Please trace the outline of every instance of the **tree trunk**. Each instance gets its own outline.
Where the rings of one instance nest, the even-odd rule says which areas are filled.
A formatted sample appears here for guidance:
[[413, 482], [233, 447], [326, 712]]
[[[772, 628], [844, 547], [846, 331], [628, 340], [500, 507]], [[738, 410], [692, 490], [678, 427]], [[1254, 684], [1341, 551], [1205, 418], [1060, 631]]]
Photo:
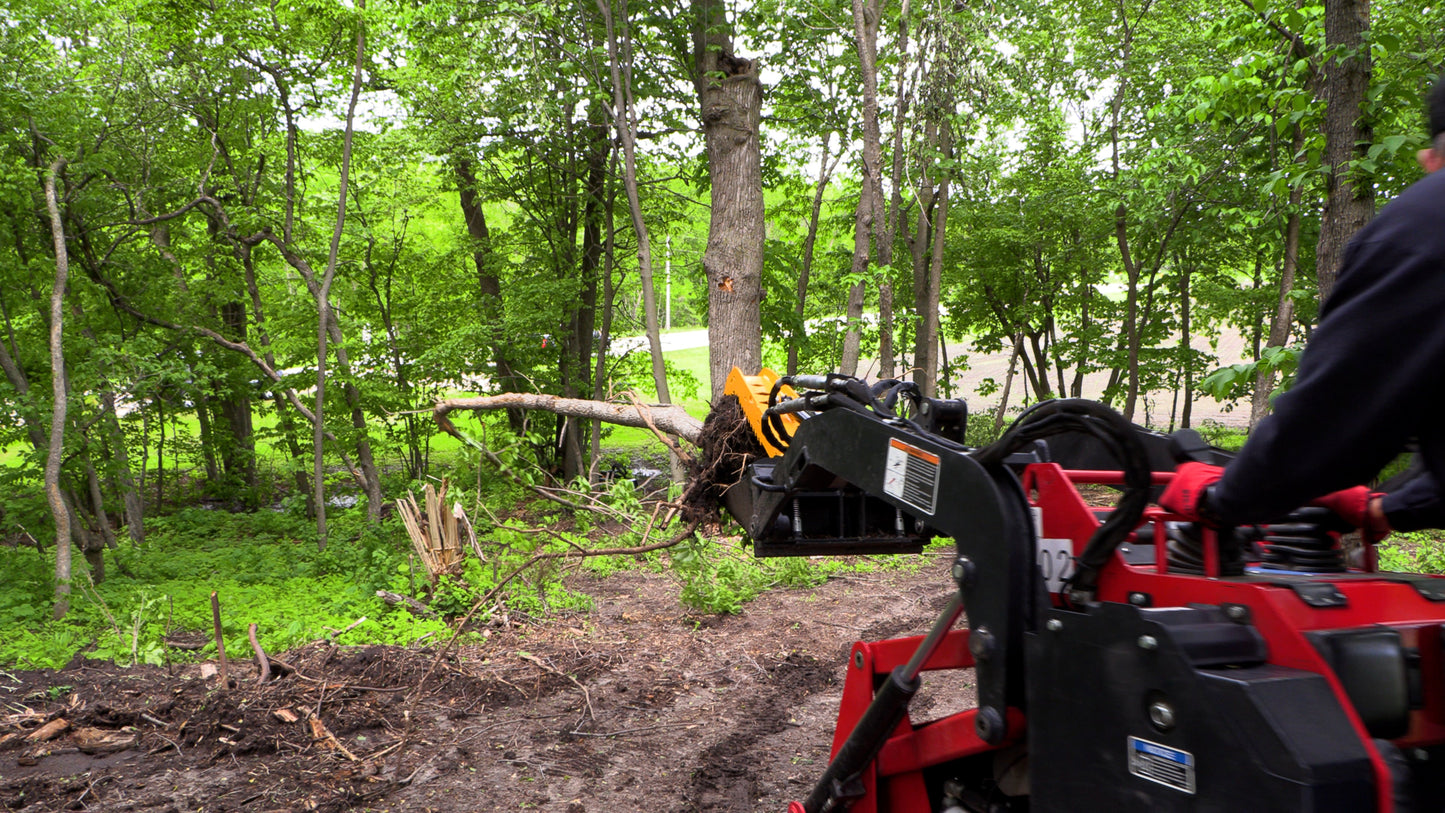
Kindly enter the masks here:
[[929, 348], [937, 343], [930, 332], [926, 314], [934, 298], [929, 288], [929, 273], [930, 247], [933, 233], [932, 220], [935, 216], [936, 193], [931, 179], [932, 169], [930, 157], [931, 149], [938, 147], [938, 123], [930, 117], [925, 123], [924, 141], [927, 146], [919, 175], [920, 180], [916, 195], [919, 208], [916, 227], [910, 244], [913, 276], [913, 305], [919, 320], [915, 333], [913, 371], [914, 382], [921, 384], [924, 378], [921, 371]]
[[878, 117], [876, 49], [880, 15], [876, 0], [852, 0], [856, 52], [859, 59], [859, 70], [863, 88], [862, 110], [863, 142], [861, 188], [855, 216], [855, 238], [851, 274], [856, 281], [849, 292], [846, 329], [840, 371], [846, 375], [856, 375], [861, 345], [862, 317], [870, 259], [870, 241], [874, 243], [884, 227], [881, 182], [881, 137]]
[[[660, 330], [654, 286], [650, 235], [643, 216], [638, 188], [635, 152], [635, 129], [631, 89], [630, 48], [625, 56], [621, 54], [610, 6], [610, 0], [596, 0], [604, 18], [608, 37], [608, 49], [614, 98], [613, 117], [622, 148], [624, 167], [623, 181], [633, 225], [638, 241], [637, 251], [644, 310], [645, 327], [649, 344], [654, 382], [659, 401], [665, 404], [670, 402], [660, 338]], [[713, 168], [714, 192], [713, 230], [709, 239], [708, 253], [712, 253], [718, 215], [718, 170]], [[713, 369], [713, 390], [715, 399], [725, 382], [726, 370], [720, 379], [717, 370]], [[624, 41], [630, 46], [625, 0], [621, 24]], [[708, 148], [710, 158], [719, 146], [709, 127]], [[707, 96], [704, 92], [704, 119], [707, 120]], [[624, 76], [623, 59], [628, 60], [629, 67]], [[710, 326], [710, 341], [716, 341]], [[752, 137], [756, 140], [756, 127], [754, 123]], [[718, 352], [715, 344], [712, 351], [715, 358]], [[732, 86], [743, 87], [747, 84], [739, 82]], [[761, 365], [759, 348], [757, 366]], [[709, 264], [706, 255], [703, 264]], [[757, 87], [755, 78], [751, 85]]]
[[[604, 195], [603, 218], [604, 225], [602, 279], [603, 287], [602, 320], [596, 358], [596, 367], [593, 380], [593, 400], [602, 401], [606, 395], [606, 373], [614, 310], [615, 288], [613, 276], [615, 265], [615, 240], [616, 234], [614, 212], [615, 188], [608, 185], [604, 178]], [[595, 418], [592, 422], [591, 443], [591, 472], [588, 479], [593, 480], [601, 459], [601, 420]], [[611, 161], [615, 176], [617, 157], [613, 151]]]
[[[945, 173], [937, 190], [933, 230], [932, 252], [927, 285], [927, 302], [921, 305], [923, 330], [918, 340], [923, 357], [915, 377], [925, 397], [935, 397], [939, 368], [938, 346], [939, 342], [939, 311], [941, 292], [941, 276], [946, 238], [946, 227], [949, 203], [950, 178]], [[951, 127], [945, 119], [939, 129], [939, 142], [940, 154], [951, 158], [953, 149]]]
[[[798, 328], [806, 332], [806, 300], [808, 284], [815, 252], [815, 246], [823, 199], [833, 171], [842, 154], [841, 150], [837, 156], [830, 156], [830, 146], [832, 131], [824, 132], [818, 179], [815, 185], [807, 232], [803, 241], [801, 266], [797, 283], [797, 300], [795, 306]], [[787, 371], [788, 375], [796, 375], [798, 371], [798, 342], [801, 337], [794, 335], [789, 337]]]
[[[1286, 224], [1284, 249], [1276, 310], [1271, 323], [1266, 347], [1283, 347], [1288, 341], [1293, 323], [1293, 302], [1291, 298], [1297, 269], [1300, 243], [1301, 218], [1299, 210], [1302, 199], [1302, 185], [1292, 185], [1289, 195], [1289, 216]], [[1253, 429], [1268, 411], [1275, 380], [1274, 371], [1261, 366], [1257, 373], [1252, 397], [1249, 429]], [[1297, 127], [1294, 153], [1299, 154], [1302, 136]]]
[[[894, 300], [892, 267], [895, 238], [903, 209], [902, 186], [904, 157], [903, 144], [903, 133], [907, 117], [908, 101], [905, 91], [905, 77], [908, 61], [908, 19], [910, 15], [911, 0], [903, 0], [899, 13], [898, 36], [894, 49], [897, 62], [895, 102], [893, 111], [892, 156], [890, 179], [890, 199], [881, 223], [875, 224], [877, 263], [881, 271], [879, 327], [880, 332], [879, 349], [880, 364], [879, 377], [887, 380], [896, 376], [895, 358], [897, 354], [894, 344]], [[877, 2], [873, 1], [874, 13], [878, 15]]]
[[60, 470], [64, 449], [64, 435], [68, 402], [63, 341], [63, 300], [68, 280], [69, 263], [65, 237], [57, 200], [56, 177], [67, 162], [62, 156], [51, 164], [45, 180], [45, 194], [55, 252], [55, 275], [50, 304], [49, 342], [53, 401], [49, 442], [43, 481], [56, 530], [55, 602], [53, 616], [58, 620], [68, 613], [71, 575], [71, 533], [69, 512], [60, 490]]
[[[604, 242], [602, 225], [607, 165], [612, 145], [606, 118], [606, 105], [595, 99], [589, 107], [587, 130], [589, 137], [586, 159], [587, 170], [582, 220], [581, 286], [578, 307], [575, 312], [572, 338], [576, 375], [568, 381], [566, 392], [584, 396], [592, 391], [593, 355], [597, 342], [593, 339], [597, 321], [598, 283], [603, 262]], [[589, 471], [585, 450], [592, 425], [582, 421], [568, 421], [565, 426], [564, 445], [564, 474], [569, 480]]]
[[[1193, 392], [1192, 346], [1191, 299], [1192, 264], [1186, 260], [1180, 264], [1181, 339], [1182, 348], [1181, 371], [1184, 387], [1184, 402], [1179, 424], [1183, 428], [1189, 428], [1191, 423]], [[1171, 415], [1171, 430], [1173, 422]]]
[[695, 73], [709, 165], [711, 212], [708, 243], [703, 259], [709, 294], [709, 332], [711, 389], [714, 402], [722, 395], [727, 374], [735, 366], [750, 374], [761, 368], [761, 275], [763, 262], [764, 220], [759, 133], [762, 91], [756, 61], [735, 57], [722, 0], [692, 0], [696, 26], [694, 42]]
[[1001, 394], [1000, 402], [995, 414], [993, 432], [995, 438], [1001, 434], [1004, 420], [1018, 361], [1023, 348], [1024, 335], [1021, 331], [1015, 338], [1009, 364]]
[[[340, 242], [344, 226], [353, 136], [353, 121], [362, 79], [362, 68], [365, 55], [365, 26], [358, 21], [357, 43], [351, 92], [345, 124], [340, 172], [336, 222], [333, 230], [327, 265], [316, 296], [318, 307], [317, 357], [318, 361], [313, 449], [314, 459], [313, 484], [316, 506], [318, 549], [324, 549], [327, 543], [326, 506], [324, 472], [324, 396], [326, 377], [327, 341], [333, 317], [329, 299], [330, 289], [336, 270]], [[372, 508], [379, 515], [380, 501], [378, 492]], [[358, 11], [365, 11], [365, 0], [358, 0]], [[373, 478], [368, 474], [366, 478], [369, 484]], [[367, 460], [359, 461], [365, 468]], [[342, 349], [338, 341], [338, 353]], [[366, 449], [369, 457], [369, 443]]]
[[[256, 477], [251, 399], [245, 391], [237, 391], [228, 383], [221, 397], [217, 398], [217, 415], [225, 429], [225, 440], [221, 445], [221, 465], [227, 477], [243, 486], [244, 501], [248, 507], [254, 508]], [[220, 313], [227, 338], [241, 343], [246, 340], [247, 326], [245, 304], [231, 301], [221, 306]]]
[[1373, 185], [1367, 177], [1351, 178], [1348, 162], [1365, 157], [1373, 137], [1372, 124], [1364, 115], [1372, 67], [1369, 54], [1370, 0], [1325, 0], [1325, 28], [1326, 50], [1338, 53], [1324, 64], [1320, 86], [1326, 105], [1324, 128], [1327, 193], [1316, 250], [1316, 267], [1320, 305], [1326, 301], [1336, 281], [1344, 249], [1350, 238], [1372, 218], [1374, 209]]
[[658, 431], [681, 438], [695, 444], [699, 441], [703, 422], [689, 415], [683, 407], [676, 405], [621, 404], [577, 399], [568, 399], [550, 395], [530, 393], [505, 393], [500, 395], [468, 398], [439, 399], [434, 406], [433, 415], [439, 426], [450, 434], [458, 434], [450, 422], [449, 413], [458, 410], [471, 410], [482, 411], [513, 408], [543, 410], [557, 414], [588, 420], [598, 420], [619, 425], [640, 428], [654, 428]]

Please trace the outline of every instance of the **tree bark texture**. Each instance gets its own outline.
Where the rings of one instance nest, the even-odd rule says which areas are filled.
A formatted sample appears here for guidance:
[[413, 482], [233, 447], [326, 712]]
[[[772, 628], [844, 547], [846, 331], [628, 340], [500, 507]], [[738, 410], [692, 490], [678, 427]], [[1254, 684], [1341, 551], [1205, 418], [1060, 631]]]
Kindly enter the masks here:
[[52, 376], [52, 393], [53, 401], [48, 451], [43, 479], [44, 487], [56, 530], [55, 603], [53, 613], [55, 619], [62, 618], [68, 613], [71, 575], [71, 532], [69, 511], [60, 489], [60, 470], [64, 449], [64, 435], [68, 402], [63, 341], [63, 299], [68, 280], [69, 262], [65, 236], [57, 199], [56, 178], [67, 162], [62, 156], [50, 164], [45, 183], [45, 196], [54, 246], [56, 270], [50, 303], [49, 347]]
[[910, 14], [911, 0], [903, 0], [899, 14], [898, 33], [894, 50], [897, 58], [895, 99], [893, 112], [892, 153], [889, 202], [879, 223], [875, 224], [877, 263], [883, 274], [879, 287], [880, 323], [879, 356], [880, 362], [879, 379], [889, 379], [896, 377], [894, 337], [894, 300], [892, 266], [895, 239], [903, 208], [902, 185], [904, 160], [903, 135], [908, 109], [908, 98], [905, 91], [905, 76], [908, 64], [908, 21]]
[[711, 390], [713, 400], [721, 397], [728, 372], [735, 366], [752, 375], [761, 367], [761, 276], [763, 263], [764, 221], [759, 133], [762, 92], [756, 61], [734, 56], [722, 0], [694, 0], [696, 78], [711, 181], [711, 214], [708, 243], [702, 260], [709, 291], [709, 328]]
[[1325, 0], [1325, 26], [1326, 48], [1337, 53], [1323, 65], [1320, 87], [1326, 104], [1324, 128], [1327, 193], [1316, 250], [1316, 262], [1319, 302], [1323, 305], [1332, 290], [1338, 275], [1344, 249], [1350, 238], [1373, 217], [1374, 209], [1373, 187], [1367, 179], [1352, 179], [1348, 163], [1365, 156], [1373, 136], [1372, 124], [1363, 116], [1372, 67], [1366, 40], [1369, 32], [1370, 0]]

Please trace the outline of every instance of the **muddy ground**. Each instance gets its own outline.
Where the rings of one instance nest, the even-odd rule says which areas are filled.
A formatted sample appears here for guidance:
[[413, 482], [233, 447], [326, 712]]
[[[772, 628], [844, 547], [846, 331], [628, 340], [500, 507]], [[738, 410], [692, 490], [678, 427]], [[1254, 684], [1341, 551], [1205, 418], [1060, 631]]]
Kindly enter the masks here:
[[[847, 652], [853, 641], [923, 632], [948, 599], [947, 555], [936, 554], [917, 572], [886, 571], [838, 577], [813, 590], [772, 590], [733, 616], [697, 615], [679, 606], [676, 585], [665, 575], [627, 571], [574, 584], [597, 598], [595, 611], [585, 614], [492, 628], [486, 644], [464, 647], [428, 676], [438, 649], [348, 648], [317, 644], [281, 656], [294, 672], [258, 687], [256, 666], [232, 652], [232, 688], [223, 690], [198, 667], [124, 669], [81, 659], [60, 672], [0, 672], [0, 809], [26, 811], [504, 811], [531, 810], [606, 813], [633, 811], [784, 811], [788, 800], [804, 797], [826, 762]], [[925, 688], [914, 709], [922, 719], [940, 716], [972, 702], [968, 674]]]

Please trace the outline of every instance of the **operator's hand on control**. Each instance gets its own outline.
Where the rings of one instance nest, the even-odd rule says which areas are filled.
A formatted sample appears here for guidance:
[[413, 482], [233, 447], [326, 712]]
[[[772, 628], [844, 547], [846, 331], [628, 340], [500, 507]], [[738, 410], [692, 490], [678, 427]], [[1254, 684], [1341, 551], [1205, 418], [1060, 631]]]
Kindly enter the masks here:
[[1352, 526], [1360, 529], [1369, 540], [1373, 541], [1384, 538], [1392, 529], [1382, 509], [1381, 501], [1384, 495], [1378, 492], [1373, 492], [1364, 486], [1358, 486], [1338, 491], [1316, 498], [1311, 504], [1328, 509]]
[[1222, 477], [1224, 469], [1218, 466], [1197, 462], [1186, 462], [1178, 465], [1172, 479], [1158, 500], [1160, 507], [1189, 521], [1204, 521], [1201, 509], [1207, 489]]

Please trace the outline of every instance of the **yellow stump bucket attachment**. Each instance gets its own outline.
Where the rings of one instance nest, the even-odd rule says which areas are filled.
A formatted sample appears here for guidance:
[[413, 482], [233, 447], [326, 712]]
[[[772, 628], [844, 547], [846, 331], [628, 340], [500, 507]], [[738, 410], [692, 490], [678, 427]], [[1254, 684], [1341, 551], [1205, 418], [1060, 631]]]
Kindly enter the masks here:
[[[763, 428], [764, 420], [763, 414], [768, 407], [769, 394], [780, 376], [772, 369], [762, 368], [756, 376], [744, 375], [739, 368], [734, 367], [728, 375], [724, 392], [736, 396], [754, 433], [770, 457], [780, 457], [783, 451], [770, 442]], [[801, 421], [796, 415], [786, 414], [779, 417], [789, 436], [795, 431]], [[789, 386], [785, 385], [780, 388], [779, 397], [797, 398], [798, 394]]]

